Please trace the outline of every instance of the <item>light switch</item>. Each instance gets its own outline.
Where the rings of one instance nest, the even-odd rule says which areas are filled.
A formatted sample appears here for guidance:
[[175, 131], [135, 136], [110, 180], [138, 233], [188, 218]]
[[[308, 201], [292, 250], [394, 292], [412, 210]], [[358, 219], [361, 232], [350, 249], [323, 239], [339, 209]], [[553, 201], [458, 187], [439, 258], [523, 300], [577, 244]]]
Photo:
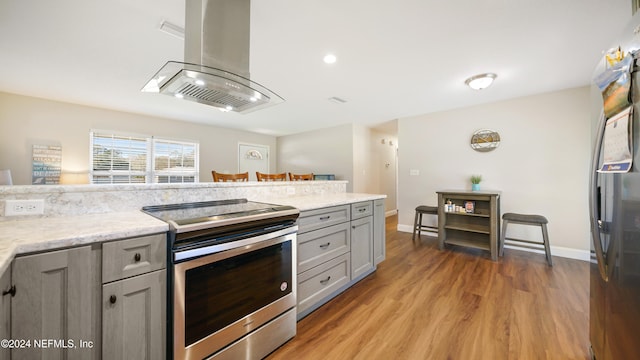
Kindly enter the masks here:
[[419, 176], [420, 172], [418, 169], [410, 169], [410, 176]]

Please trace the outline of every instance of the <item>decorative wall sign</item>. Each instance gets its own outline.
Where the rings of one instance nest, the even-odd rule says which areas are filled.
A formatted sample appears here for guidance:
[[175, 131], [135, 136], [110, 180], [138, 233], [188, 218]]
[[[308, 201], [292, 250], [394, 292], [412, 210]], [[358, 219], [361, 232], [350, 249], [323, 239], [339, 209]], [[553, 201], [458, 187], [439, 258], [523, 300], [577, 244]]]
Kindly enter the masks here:
[[257, 150], [250, 150], [245, 154], [245, 158], [248, 160], [261, 160], [263, 159], [263, 155]]
[[500, 142], [500, 135], [496, 131], [488, 129], [480, 129], [475, 132], [472, 136], [470, 143], [471, 148], [477, 151], [483, 152], [487, 152], [493, 150], [499, 146]]
[[32, 185], [36, 185], [59, 184], [59, 182], [61, 171], [61, 146], [33, 145]]

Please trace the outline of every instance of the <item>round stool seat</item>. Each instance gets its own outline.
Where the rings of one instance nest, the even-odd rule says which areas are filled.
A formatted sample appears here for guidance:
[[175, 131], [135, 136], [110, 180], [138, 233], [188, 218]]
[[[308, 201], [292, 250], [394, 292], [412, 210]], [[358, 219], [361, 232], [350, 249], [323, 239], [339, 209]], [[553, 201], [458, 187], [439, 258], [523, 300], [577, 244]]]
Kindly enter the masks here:
[[513, 213], [505, 213], [502, 217], [503, 220], [526, 223], [541, 224], [547, 224], [548, 220], [544, 216], [538, 215], [533, 215]]
[[432, 206], [421, 205], [416, 207], [415, 211], [419, 213], [436, 214], [438, 213], [438, 207]]

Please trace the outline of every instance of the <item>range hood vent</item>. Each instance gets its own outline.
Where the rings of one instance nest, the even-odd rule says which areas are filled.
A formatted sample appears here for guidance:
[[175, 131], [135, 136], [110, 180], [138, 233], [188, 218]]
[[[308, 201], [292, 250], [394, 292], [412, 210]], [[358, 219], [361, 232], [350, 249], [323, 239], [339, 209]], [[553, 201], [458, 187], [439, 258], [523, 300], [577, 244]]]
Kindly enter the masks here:
[[283, 102], [285, 100], [268, 89], [250, 80], [249, 70], [250, 16], [250, 0], [186, 0], [185, 35], [185, 62], [170, 61], [165, 64], [144, 87], [141, 91], [160, 93], [216, 107], [224, 111], [247, 113]]

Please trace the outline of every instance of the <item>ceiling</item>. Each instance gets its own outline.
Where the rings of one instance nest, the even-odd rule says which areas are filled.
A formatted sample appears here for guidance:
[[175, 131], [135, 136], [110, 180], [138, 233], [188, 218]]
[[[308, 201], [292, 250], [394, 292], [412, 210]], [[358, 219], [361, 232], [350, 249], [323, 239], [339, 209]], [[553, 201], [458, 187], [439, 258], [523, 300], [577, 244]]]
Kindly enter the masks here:
[[[0, 91], [123, 111], [239, 129], [277, 136], [351, 123], [384, 128], [390, 120], [569, 88], [588, 85], [595, 65], [631, 16], [631, 0], [563, 0], [559, 1], [485, 0], [436, 1], [432, 0], [371, 1], [359, 0], [253, 0], [251, 11], [251, 79], [284, 97], [287, 102], [248, 114], [224, 113], [211, 107], [158, 94], [139, 92], [144, 84], [169, 60], [183, 61], [184, 40], [157, 30], [162, 19], [184, 27], [184, 0], [122, 0], [100, 1], [74, 0], [0, 0]], [[471, 90], [464, 85], [465, 78], [483, 72], [495, 72], [499, 77], [490, 88], [480, 91]], [[322, 62], [323, 56], [330, 51], [339, 59], [331, 66]], [[345, 99], [344, 105], [328, 101], [332, 97]]]

